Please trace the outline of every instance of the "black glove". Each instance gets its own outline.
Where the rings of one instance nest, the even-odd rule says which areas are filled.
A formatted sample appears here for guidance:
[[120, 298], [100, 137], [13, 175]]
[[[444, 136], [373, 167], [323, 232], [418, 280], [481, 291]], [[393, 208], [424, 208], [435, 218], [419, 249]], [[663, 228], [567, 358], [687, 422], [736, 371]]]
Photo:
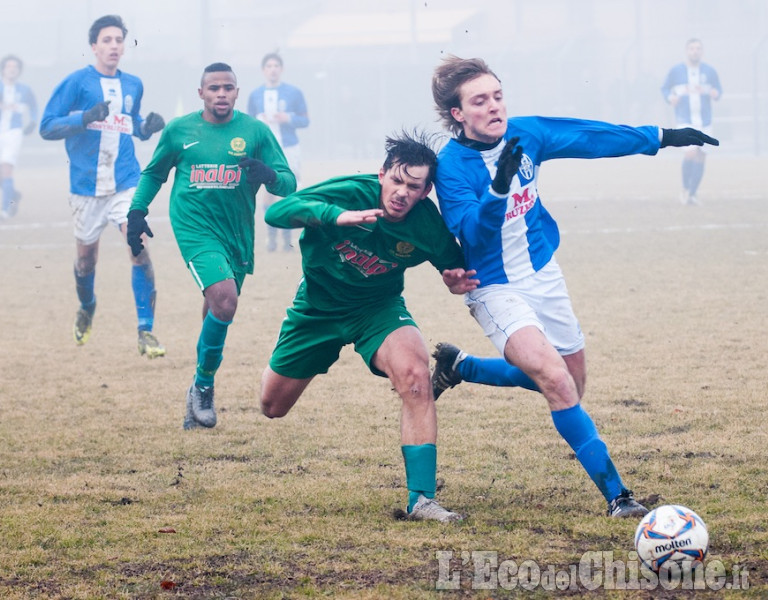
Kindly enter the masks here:
[[270, 185], [276, 181], [277, 175], [275, 171], [260, 160], [246, 157], [241, 159], [238, 164], [245, 173], [247, 182], [255, 186], [263, 184]]
[[497, 173], [491, 184], [493, 191], [500, 195], [505, 195], [509, 193], [512, 179], [517, 172], [520, 166], [523, 151], [522, 147], [517, 145], [519, 141], [519, 137], [514, 137], [507, 141], [507, 142], [502, 150], [497, 163]]
[[127, 228], [126, 232], [127, 242], [131, 249], [133, 256], [137, 256], [143, 251], [144, 247], [140, 236], [145, 233], [150, 237], [154, 236], [146, 221], [145, 217], [147, 212], [137, 209], [133, 209], [128, 212], [127, 217]]
[[89, 109], [83, 112], [82, 119], [83, 126], [95, 121], [104, 121], [107, 117], [109, 113], [109, 101], [103, 101], [98, 103]]
[[694, 145], [701, 146], [707, 144], [719, 146], [719, 140], [713, 138], [694, 128], [683, 128], [681, 129], [662, 129], [662, 136], [660, 146], [662, 148], [669, 146], [676, 147], [681, 147]]
[[141, 126], [143, 135], [148, 136], [164, 128], [165, 122], [162, 116], [154, 112], [150, 112], [144, 121]]

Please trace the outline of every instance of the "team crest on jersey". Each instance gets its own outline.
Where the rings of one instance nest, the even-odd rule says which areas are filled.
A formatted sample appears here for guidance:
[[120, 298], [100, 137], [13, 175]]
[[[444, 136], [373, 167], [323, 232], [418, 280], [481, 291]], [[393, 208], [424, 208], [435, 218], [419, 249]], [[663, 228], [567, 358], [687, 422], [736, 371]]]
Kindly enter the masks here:
[[129, 113], [132, 112], [133, 107], [134, 103], [133, 97], [129, 94], [126, 94], [123, 100], [123, 107], [125, 111]]
[[233, 151], [229, 153], [237, 156], [242, 156], [245, 154], [246, 142], [242, 137], [234, 137], [230, 142], [230, 146]]
[[534, 171], [533, 162], [527, 154], [523, 154], [520, 166], [519, 171], [525, 180], [529, 180], [533, 179], [533, 175]]
[[405, 258], [410, 257], [413, 252], [415, 248], [413, 244], [409, 243], [410, 242], [398, 241], [395, 247], [394, 254], [401, 258]]

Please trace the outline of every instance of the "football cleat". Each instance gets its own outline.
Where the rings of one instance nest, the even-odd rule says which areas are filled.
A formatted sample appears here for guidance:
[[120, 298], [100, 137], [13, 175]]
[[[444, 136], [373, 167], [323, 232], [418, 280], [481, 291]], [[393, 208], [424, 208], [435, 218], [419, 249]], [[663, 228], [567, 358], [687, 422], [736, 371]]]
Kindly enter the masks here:
[[611, 500], [608, 504], [607, 516], [618, 518], [635, 517], [644, 517], [649, 511], [644, 506], [636, 501], [631, 490], [623, 489], [620, 495]]
[[193, 427], [187, 427], [187, 422], [190, 416], [195, 423], [203, 427], [211, 428], [215, 426], [217, 422], [217, 418], [214, 403], [214, 390], [213, 386], [203, 387], [199, 387], [193, 382], [187, 393], [187, 416], [184, 423], [186, 430]]
[[161, 345], [157, 339], [150, 331], [140, 330], [138, 333], [138, 350], [140, 355], [145, 355], [150, 359], [165, 356], [166, 352], [165, 348]]
[[438, 343], [432, 355], [436, 362], [431, 378], [433, 390], [433, 397], [435, 402], [443, 392], [458, 385], [463, 380], [457, 369], [458, 365], [467, 355], [454, 345], [447, 343]]
[[96, 306], [95, 302], [90, 310], [87, 310], [82, 307], [78, 309], [73, 327], [73, 336], [77, 345], [84, 345], [88, 340], [90, 336], [92, 327], [92, 321]]
[[419, 495], [418, 500], [407, 517], [411, 520], [435, 520], [441, 522], [458, 522], [464, 518], [458, 513], [452, 512], [442, 507], [436, 500], [427, 498], [423, 495]]

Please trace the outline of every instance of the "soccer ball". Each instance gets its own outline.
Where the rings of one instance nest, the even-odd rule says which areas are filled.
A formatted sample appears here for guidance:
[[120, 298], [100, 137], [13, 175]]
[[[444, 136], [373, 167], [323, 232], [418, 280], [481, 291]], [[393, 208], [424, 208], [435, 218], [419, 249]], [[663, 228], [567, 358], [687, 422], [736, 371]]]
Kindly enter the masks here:
[[695, 561], [702, 561], [707, 553], [709, 538], [707, 527], [699, 516], [689, 508], [678, 505], [663, 505], [649, 512], [641, 521], [636, 530], [635, 537], [635, 547], [639, 557], [645, 565], [655, 572], [674, 562], [681, 566], [690, 565]]

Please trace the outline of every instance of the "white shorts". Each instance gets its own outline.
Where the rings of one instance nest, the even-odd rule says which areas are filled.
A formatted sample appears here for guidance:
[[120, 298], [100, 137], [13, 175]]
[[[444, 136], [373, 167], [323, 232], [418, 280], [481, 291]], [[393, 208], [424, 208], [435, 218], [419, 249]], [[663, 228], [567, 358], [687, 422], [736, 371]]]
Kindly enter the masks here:
[[85, 244], [92, 244], [98, 241], [103, 231], [110, 222], [118, 228], [127, 221], [127, 214], [136, 188], [131, 188], [111, 195], [91, 197], [72, 194], [69, 200], [74, 220], [74, 232], [75, 238]]
[[23, 134], [22, 129], [18, 128], [14, 128], [0, 133], [0, 163], [7, 164], [15, 166], [18, 158], [22, 142]]
[[535, 274], [515, 284], [496, 284], [479, 288], [465, 295], [465, 302], [474, 318], [481, 326], [485, 334], [503, 356], [507, 340], [512, 334], [526, 326], [534, 326], [544, 333], [548, 340], [561, 355], [567, 356], [584, 348], [585, 340], [572, 307], [563, 275], [554, 257], [547, 265]]

